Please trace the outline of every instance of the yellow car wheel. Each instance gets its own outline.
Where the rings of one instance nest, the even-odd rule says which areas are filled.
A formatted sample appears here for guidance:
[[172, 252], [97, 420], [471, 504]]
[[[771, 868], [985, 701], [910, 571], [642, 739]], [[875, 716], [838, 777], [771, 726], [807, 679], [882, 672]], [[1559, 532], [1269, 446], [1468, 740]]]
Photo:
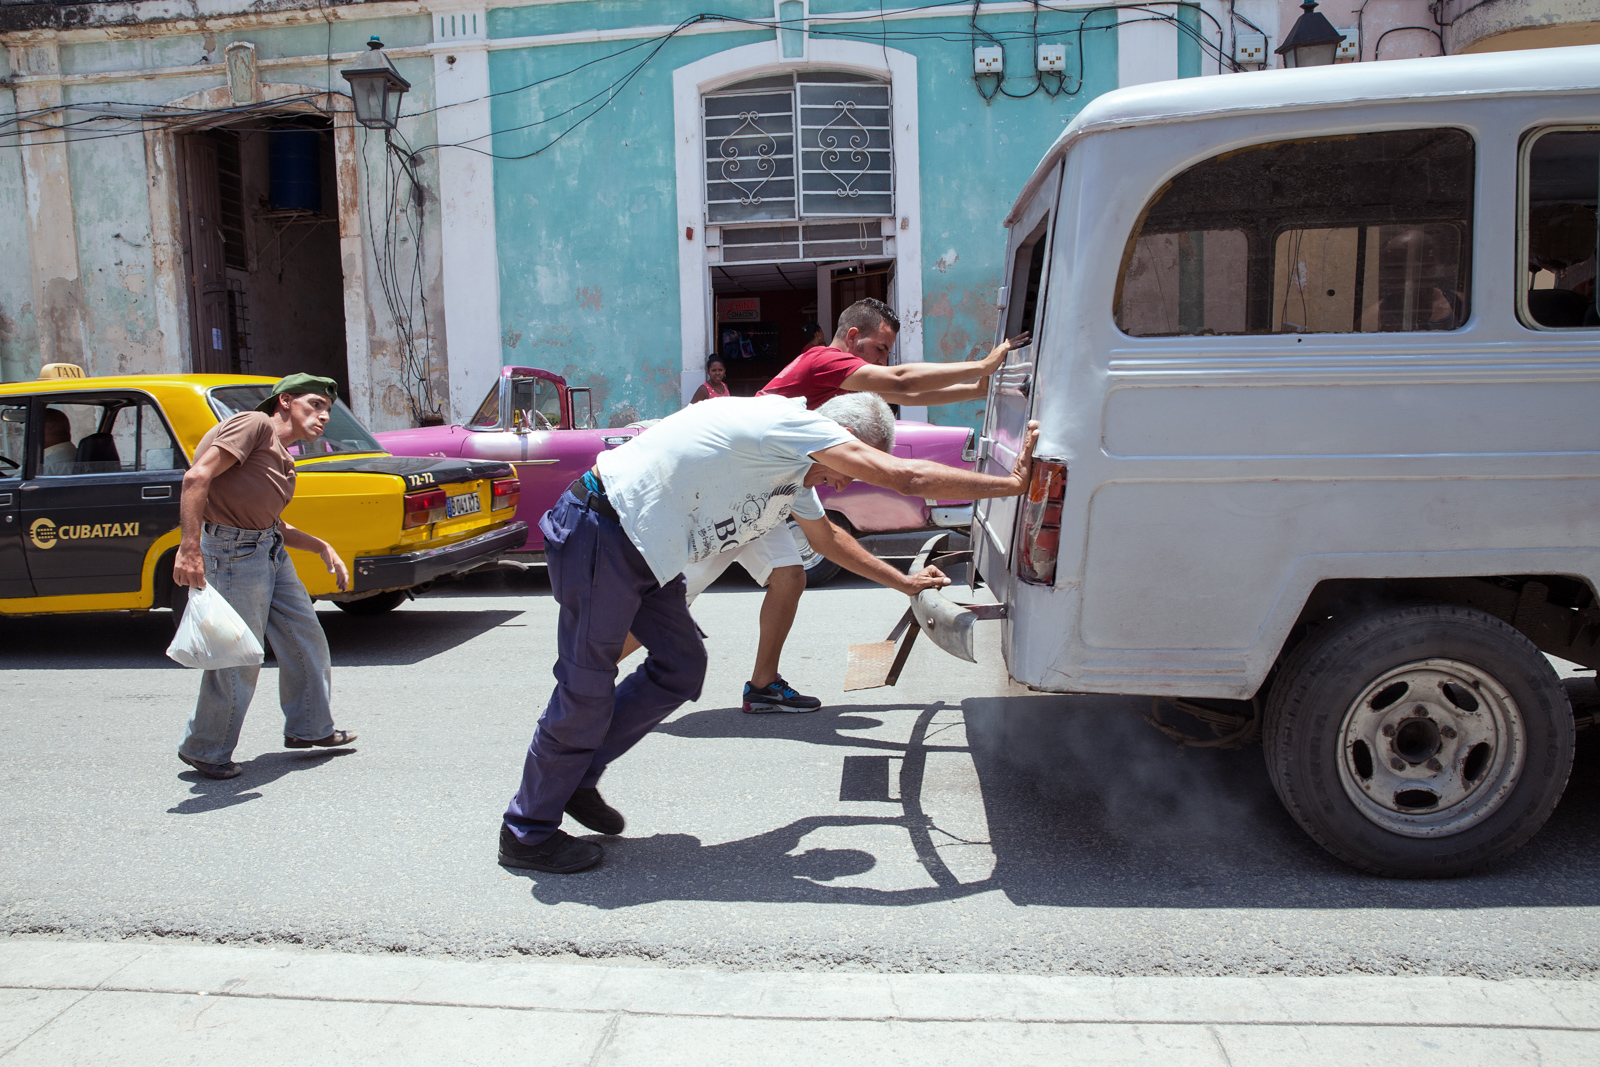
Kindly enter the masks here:
[[342, 611], [359, 616], [373, 616], [387, 613], [406, 601], [409, 597], [409, 591], [401, 589], [384, 592], [352, 601], [335, 601], [336, 606]]

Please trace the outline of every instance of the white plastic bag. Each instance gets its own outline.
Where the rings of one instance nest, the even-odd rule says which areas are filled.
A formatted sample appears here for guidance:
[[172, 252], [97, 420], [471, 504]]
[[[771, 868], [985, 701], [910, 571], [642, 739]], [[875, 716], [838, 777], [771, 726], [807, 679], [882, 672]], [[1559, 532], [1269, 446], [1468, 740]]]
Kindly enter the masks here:
[[261, 665], [264, 657], [262, 645], [238, 614], [214, 586], [208, 584], [202, 589], [190, 588], [187, 610], [167, 651], [168, 656], [185, 667], [208, 670]]

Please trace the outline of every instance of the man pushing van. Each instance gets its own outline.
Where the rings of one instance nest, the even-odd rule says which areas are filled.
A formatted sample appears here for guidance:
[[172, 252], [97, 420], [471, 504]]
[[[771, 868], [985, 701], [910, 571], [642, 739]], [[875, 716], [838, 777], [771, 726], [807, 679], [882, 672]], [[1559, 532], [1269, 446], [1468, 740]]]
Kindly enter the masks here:
[[[1002, 366], [1008, 353], [1030, 343], [1027, 333], [1000, 342], [981, 360], [952, 363], [910, 363], [888, 366], [901, 322], [889, 306], [873, 297], [857, 301], [840, 314], [832, 344], [806, 349], [757, 394], [802, 398], [814, 410], [833, 398], [854, 393], [875, 393], [888, 402], [914, 406], [928, 406], [982, 399], [988, 395], [989, 376]], [[797, 691], [779, 673], [779, 660], [806, 584], [805, 568], [788, 527], [779, 525], [734, 553], [719, 554], [693, 564], [684, 571], [690, 602], [735, 561], [767, 589], [759, 617], [759, 634], [754, 667], [743, 693], [743, 710], [751, 713], [816, 711], [822, 701]]]
[[[351, 743], [357, 735], [333, 727], [330, 708], [331, 664], [329, 648], [312, 603], [287, 554], [285, 546], [319, 554], [343, 591], [348, 585], [347, 567], [330, 544], [282, 521], [281, 513], [293, 497], [296, 481], [294, 460], [285, 447], [296, 440], [315, 440], [323, 435], [338, 388], [333, 380], [299, 372], [281, 379], [255, 411], [236, 413], [206, 433], [197, 446], [193, 465], [184, 476], [180, 507], [181, 539], [174, 568], [174, 581], [181, 586], [204, 588], [209, 580], [257, 636], [269, 640], [279, 665], [280, 698], [285, 716], [284, 748], [336, 747]], [[243, 770], [232, 758], [261, 668], [254, 666], [205, 671], [196, 707], [179, 749], [179, 759], [210, 779], [234, 778]]]
[[[893, 456], [894, 420], [886, 404], [876, 395], [854, 392], [808, 412], [804, 401], [782, 397], [728, 398], [686, 407], [632, 440], [597, 457], [596, 466], [568, 489], [542, 519], [551, 588], [559, 605], [557, 684], [529, 746], [520, 787], [504, 815], [498, 860], [505, 866], [560, 873], [584, 870], [601, 860], [602, 848], [559, 829], [564, 812], [596, 833], [620, 834], [625, 819], [602, 799], [596, 786], [605, 769], [682, 703], [699, 698], [708, 658], [686, 604], [685, 568], [751, 542], [794, 517], [816, 551], [845, 568], [909, 595], [949, 583], [934, 566], [909, 576], [873, 556], [826, 518], [814, 487], [845, 488], [854, 478], [914, 496], [985, 498], [1019, 495], [1027, 488], [1036, 426], [1032, 427], [1009, 477], [991, 476]], [[630, 630], [649, 652], [643, 663], [617, 686], [617, 663]]]

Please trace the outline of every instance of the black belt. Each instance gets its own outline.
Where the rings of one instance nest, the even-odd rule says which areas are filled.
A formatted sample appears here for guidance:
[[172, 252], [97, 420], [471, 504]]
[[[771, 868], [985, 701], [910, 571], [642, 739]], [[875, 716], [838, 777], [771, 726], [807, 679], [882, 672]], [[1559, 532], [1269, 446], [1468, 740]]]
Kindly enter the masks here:
[[[617, 512], [603, 493], [597, 494], [589, 490], [581, 477], [570, 486], [568, 491], [582, 504], [597, 513], [610, 519], [615, 522], [620, 522]], [[595, 474], [595, 479], [599, 482], [599, 476]]]

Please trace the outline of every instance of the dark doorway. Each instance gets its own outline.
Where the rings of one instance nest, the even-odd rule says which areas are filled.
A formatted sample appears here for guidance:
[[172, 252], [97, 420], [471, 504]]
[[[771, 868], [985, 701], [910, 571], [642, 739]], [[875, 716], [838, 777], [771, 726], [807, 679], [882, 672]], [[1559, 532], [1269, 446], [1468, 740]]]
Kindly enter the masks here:
[[817, 313], [816, 264], [804, 262], [773, 264], [731, 264], [712, 268], [713, 295], [715, 308], [715, 351], [727, 365], [729, 390], [735, 396], [752, 396], [802, 351], [811, 338], [804, 334], [804, 325], [815, 320]]
[[333, 137], [328, 118], [296, 115], [261, 118], [183, 135], [180, 139], [185, 250], [192, 323], [192, 370], [202, 373], [241, 373], [279, 377], [299, 370], [333, 378], [349, 395]]

